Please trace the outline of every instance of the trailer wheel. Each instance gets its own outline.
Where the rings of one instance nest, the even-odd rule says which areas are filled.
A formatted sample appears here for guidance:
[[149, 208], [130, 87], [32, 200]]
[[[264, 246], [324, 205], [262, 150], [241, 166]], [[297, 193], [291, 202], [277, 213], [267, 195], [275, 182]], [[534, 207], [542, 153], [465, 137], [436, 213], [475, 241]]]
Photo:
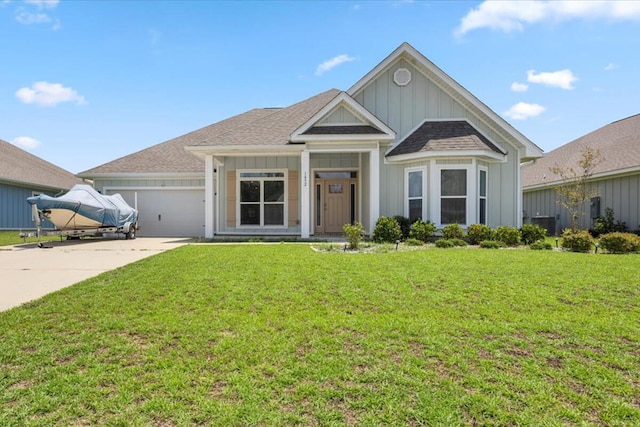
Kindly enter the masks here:
[[136, 235], [135, 230], [136, 230], [136, 226], [135, 224], [131, 224], [129, 228], [129, 230], [126, 234], [125, 237], [127, 240], [131, 239], [135, 239]]

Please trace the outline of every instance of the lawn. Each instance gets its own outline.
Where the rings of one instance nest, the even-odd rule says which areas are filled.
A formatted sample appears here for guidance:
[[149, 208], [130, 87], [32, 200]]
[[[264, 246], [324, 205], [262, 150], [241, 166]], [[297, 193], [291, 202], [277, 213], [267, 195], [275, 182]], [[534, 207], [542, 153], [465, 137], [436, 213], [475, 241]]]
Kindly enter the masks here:
[[[5, 246], [9, 246], [21, 244], [26, 243], [35, 243], [39, 240], [35, 237], [26, 237], [26, 239], [20, 236], [20, 231], [0, 231], [0, 247]], [[60, 240], [60, 236], [42, 236], [40, 241], [47, 241]], [[24, 233], [31, 233], [35, 235], [35, 231], [31, 230]]]
[[235, 426], [332, 425], [547, 425], [640, 425], [640, 257], [515, 250], [441, 249], [374, 254], [320, 253], [303, 244], [264, 245], [190, 245], [148, 258], [66, 289], [0, 315], [0, 426], [100, 425], [167, 426], [196, 425]]

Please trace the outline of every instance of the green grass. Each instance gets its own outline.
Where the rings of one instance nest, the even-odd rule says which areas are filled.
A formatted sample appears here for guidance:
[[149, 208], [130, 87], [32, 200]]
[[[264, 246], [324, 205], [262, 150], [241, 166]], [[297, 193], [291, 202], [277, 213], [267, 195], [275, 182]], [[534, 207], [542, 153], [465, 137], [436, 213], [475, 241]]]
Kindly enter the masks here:
[[0, 426], [98, 425], [169, 426], [194, 425], [430, 425], [531, 425], [542, 426], [587, 425], [640, 426], [640, 257], [519, 250], [437, 249], [369, 254], [315, 252], [306, 245], [190, 245], [154, 256], [66, 289], [0, 315]]
[[[20, 235], [20, 231], [0, 231], [0, 247], [5, 246], [9, 246], [21, 244], [26, 243], [35, 243], [39, 240], [35, 237], [30, 237], [22, 238]], [[58, 240], [61, 238], [58, 236], [43, 236], [40, 241], [51, 241]], [[35, 234], [35, 231], [29, 230], [24, 233], [31, 233]]]

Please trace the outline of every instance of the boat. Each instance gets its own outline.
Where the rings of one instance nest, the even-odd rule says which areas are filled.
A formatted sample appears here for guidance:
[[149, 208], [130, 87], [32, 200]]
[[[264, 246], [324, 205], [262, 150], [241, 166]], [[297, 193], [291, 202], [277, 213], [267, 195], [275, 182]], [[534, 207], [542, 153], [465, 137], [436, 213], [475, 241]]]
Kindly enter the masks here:
[[89, 235], [101, 235], [105, 233], [123, 233], [127, 239], [134, 239], [137, 226], [138, 211], [127, 204], [120, 194], [108, 195], [103, 195], [89, 185], [83, 184], [77, 184], [62, 196], [54, 197], [43, 194], [27, 198], [27, 202], [32, 206], [33, 217], [39, 236], [43, 233], [41, 229], [43, 221], [47, 220], [55, 226], [55, 230], [46, 232], [46, 234], [58, 234], [70, 237], [77, 237]]

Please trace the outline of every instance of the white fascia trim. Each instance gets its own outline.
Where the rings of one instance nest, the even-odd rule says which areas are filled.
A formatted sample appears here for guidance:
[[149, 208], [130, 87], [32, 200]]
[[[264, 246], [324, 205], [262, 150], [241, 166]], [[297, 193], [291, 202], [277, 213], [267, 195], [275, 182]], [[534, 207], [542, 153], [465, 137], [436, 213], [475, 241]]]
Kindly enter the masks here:
[[[500, 116], [488, 107], [466, 89], [409, 44], [405, 42], [393, 52], [372, 70], [368, 73], [346, 92], [346, 93], [353, 97], [358, 91], [365, 87], [377, 76], [385, 69], [401, 59], [403, 55], [408, 57], [410, 63], [415, 62], [426, 69], [440, 80], [432, 82], [447, 92], [447, 88], [454, 91], [467, 102], [476, 108], [492, 120], [501, 128], [508, 133], [511, 137], [525, 148], [525, 153], [524, 157], [528, 159], [542, 157], [543, 150], [527, 138]], [[422, 72], [420, 67], [415, 68]]]
[[387, 143], [394, 140], [395, 136], [384, 134], [378, 134], [374, 135], [370, 134], [364, 134], [360, 135], [320, 135], [304, 135], [304, 137], [300, 137], [300, 141], [292, 141], [295, 142], [304, 142], [308, 143], [319, 142], [336, 142], [340, 141], [349, 142], [374, 142]]
[[386, 157], [385, 155], [385, 164], [394, 164], [410, 162], [433, 159], [477, 159], [488, 162], [503, 163], [507, 161], [506, 156], [492, 151], [478, 150], [472, 151], [466, 150], [464, 151], [434, 151], [422, 152]]
[[49, 190], [58, 192], [62, 190], [68, 190], [71, 188], [69, 187], [51, 186], [42, 184], [32, 183], [21, 181], [13, 180], [6, 178], [0, 180], [0, 184], [4, 184], [12, 186], [22, 187], [31, 190], [36, 190], [49, 191]]
[[369, 140], [367, 141], [363, 141], [364, 143], [349, 145], [345, 145], [344, 143], [336, 142], [330, 144], [310, 145], [312, 144], [307, 145], [307, 151], [314, 153], [337, 153], [344, 152], [348, 153], [369, 152], [374, 149], [377, 149], [378, 143], [374, 141]]
[[231, 145], [229, 146], [191, 146], [185, 147], [186, 150], [202, 157], [207, 155], [220, 156], [237, 156], [241, 157], [262, 156], [273, 156], [290, 155], [299, 156], [304, 149], [304, 145]]
[[[621, 178], [627, 175], [631, 175], [636, 174], [640, 172], [640, 166], [636, 166], [628, 168], [594, 174], [587, 182], [591, 182], [598, 181], [606, 179], [610, 179]], [[542, 189], [551, 188], [555, 187], [562, 184], [564, 182], [561, 180], [557, 180], [529, 186], [523, 188], [523, 192], [525, 192]]]
[[302, 135], [306, 131], [341, 104], [343, 104], [348, 110], [352, 110], [356, 115], [364, 119], [364, 123], [368, 122], [379, 129], [384, 132], [385, 136], [379, 138], [382, 140], [393, 140], [397, 134], [383, 122], [348, 95], [347, 93], [341, 92], [332, 100], [313, 116], [291, 134], [290, 139], [291, 142], [303, 142], [316, 139], [317, 135]]
[[204, 179], [205, 175], [204, 171], [200, 172], [178, 173], [143, 173], [145, 172], [137, 173], [105, 173], [88, 174], [83, 177], [94, 179], [98, 178], [119, 179], [195, 179]]

